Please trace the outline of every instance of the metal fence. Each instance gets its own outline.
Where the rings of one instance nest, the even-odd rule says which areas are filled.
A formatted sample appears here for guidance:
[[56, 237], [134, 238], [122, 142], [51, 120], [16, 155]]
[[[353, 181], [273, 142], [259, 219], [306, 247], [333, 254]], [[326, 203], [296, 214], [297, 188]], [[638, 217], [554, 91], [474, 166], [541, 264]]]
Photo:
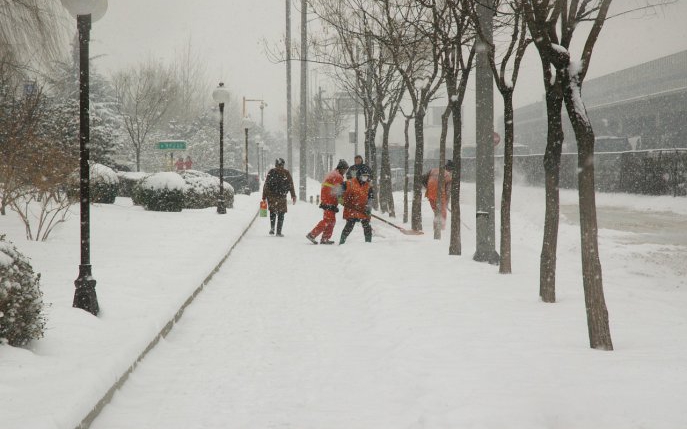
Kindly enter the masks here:
[[[598, 192], [620, 192], [651, 195], [687, 196], [687, 148], [661, 149], [598, 153], [594, 154], [595, 176], [595, 186]], [[543, 153], [532, 155], [514, 155], [513, 160], [514, 181], [535, 186], [544, 186]], [[576, 189], [578, 184], [577, 177], [578, 167], [576, 153], [565, 153], [561, 156], [560, 179], [560, 187]], [[475, 157], [462, 157], [461, 179], [467, 181], [475, 181]], [[495, 156], [495, 175], [501, 178], [503, 170], [503, 156]], [[438, 160], [427, 159], [425, 163], [426, 169], [438, 165]]]

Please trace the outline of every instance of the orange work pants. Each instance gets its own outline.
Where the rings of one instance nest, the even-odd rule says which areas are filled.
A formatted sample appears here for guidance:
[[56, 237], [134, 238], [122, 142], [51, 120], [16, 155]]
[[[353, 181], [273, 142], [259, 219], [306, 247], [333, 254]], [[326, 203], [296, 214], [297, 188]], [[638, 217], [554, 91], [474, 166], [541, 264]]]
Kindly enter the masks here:
[[317, 237], [321, 232], [322, 234], [321, 241], [327, 241], [332, 237], [335, 224], [336, 224], [336, 212], [329, 210], [323, 210], [323, 218], [315, 227], [310, 233], [313, 237]]
[[[446, 198], [442, 198], [442, 211], [441, 215], [442, 217], [442, 229], [445, 229], [446, 225], [447, 213], [447, 207], [448, 205], [446, 201]], [[430, 204], [430, 205], [434, 213], [436, 213], [437, 207], [437, 200], [435, 199], [429, 199], [428, 197]]]

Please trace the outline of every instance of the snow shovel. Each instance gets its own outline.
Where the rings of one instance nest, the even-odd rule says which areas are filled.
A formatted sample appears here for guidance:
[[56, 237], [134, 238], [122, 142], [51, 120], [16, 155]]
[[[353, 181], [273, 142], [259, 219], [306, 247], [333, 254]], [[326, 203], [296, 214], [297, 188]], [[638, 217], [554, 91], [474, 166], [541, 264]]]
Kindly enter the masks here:
[[370, 214], [370, 216], [383, 222], [399, 230], [402, 234], [409, 235], [424, 235], [423, 231], [408, 230], [401, 227], [382, 218], [373, 214]]
[[[402, 234], [409, 235], [422, 235], [425, 234], [421, 231], [407, 230], [397, 225], [390, 222], [383, 218], [376, 215], [370, 213], [371, 217], [379, 220], [399, 230]], [[355, 208], [345, 204], [343, 206], [352, 210], [362, 213], [364, 213]]]

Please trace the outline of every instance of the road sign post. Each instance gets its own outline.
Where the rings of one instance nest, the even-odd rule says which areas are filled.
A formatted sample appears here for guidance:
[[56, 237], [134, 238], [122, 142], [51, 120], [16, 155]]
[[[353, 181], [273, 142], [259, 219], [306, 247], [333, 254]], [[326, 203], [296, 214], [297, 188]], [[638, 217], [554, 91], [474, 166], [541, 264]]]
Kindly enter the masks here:
[[165, 140], [163, 141], [159, 141], [156, 146], [156, 149], [166, 151], [172, 151], [170, 154], [170, 170], [174, 170], [174, 150], [186, 150], [187, 146], [187, 142], [182, 140]]

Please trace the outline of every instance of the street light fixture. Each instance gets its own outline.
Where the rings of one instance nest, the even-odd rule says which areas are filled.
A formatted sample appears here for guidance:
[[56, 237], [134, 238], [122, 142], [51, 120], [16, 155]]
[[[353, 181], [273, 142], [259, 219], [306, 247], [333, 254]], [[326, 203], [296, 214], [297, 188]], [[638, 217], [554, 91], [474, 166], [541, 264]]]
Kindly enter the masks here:
[[90, 260], [90, 201], [89, 148], [90, 137], [89, 116], [89, 45], [91, 24], [104, 16], [108, 5], [107, 0], [60, 0], [69, 13], [77, 18], [77, 26], [79, 38], [79, 54], [80, 58], [79, 69], [79, 114], [80, 170], [80, 261], [78, 278], [74, 281], [75, 287], [73, 307], [83, 309], [97, 316], [99, 309], [95, 287], [97, 282], [92, 276]]
[[247, 187], [248, 185], [248, 131], [255, 125], [253, 121], [248, 117], [244, 117], [242, 121], [242, 126], [245, 132], [245, 152], [244, 156], [245, 170], [245, 183]]
[[230, 101], [230, 91], [225, 87], [223, 82], [220, 82], [217, 88], [213, 91], [212, 96], [214, 101], [219, 104], [220, 120], [219, 124], [220, 136], [219, 143], [220, 141], [220, 153], [219, 160], [220, 164], [219, 173], [219, 178], [220, 182], [219, 187], [219, 195], [217, 205], [217, 214], [226, 214], [226, 203], [224, 199], [223, 180], [224, 152], [224, 132], [223, 128], [224, 116], [224, 105]]

